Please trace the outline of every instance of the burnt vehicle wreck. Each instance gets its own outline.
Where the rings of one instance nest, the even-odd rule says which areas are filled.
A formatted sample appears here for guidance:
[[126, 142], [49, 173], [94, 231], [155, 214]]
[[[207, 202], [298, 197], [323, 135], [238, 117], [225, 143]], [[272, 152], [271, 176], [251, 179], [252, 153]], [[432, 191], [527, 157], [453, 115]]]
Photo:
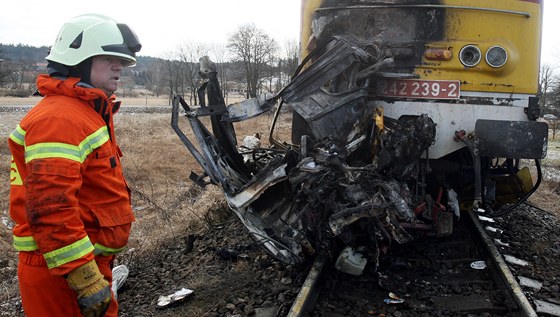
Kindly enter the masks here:
[[[214, 66], [207, 58], [202, 58], [200, 68], [206, 80], [198, 91], [199, 107], [191, 107], [178, 95], [173, 100], [172, 127], [202, 168], [202, 174], [192, 173], [190, 178], [199, 185], [216, 184], [222, 188], [226, 201], [252, 235], [277, 259], [290, 264], [300, 263], [321, 253], [328, 254], [338, 269], [351, 274], [360, 274], [366, 263], [376, 269], [379, 256], [393, 244], [403, 244], [418, 237], [429, 235], [439, 237], [452, 233], [454, 221], [466, 210], [483, 211], [490, 216], [499, 216], [511, 211], [535, 192], [542, 178], [540, 160], [546, 156], [548, 125], [537, 121], [539, 110], [536, 96], [538, 59], [529, 53], [516, 59], [507, 59], [507, 50], [521, 54], [527, 38], [523, 32], [537, 29], [540, 22], [529, 13], [539, 8], [527, 2], [514, 2], [519, 11], [506, 11], [489, 6], [459, 6], [436, 0], [344, 1], [306, 1], [302, 15], [302, 60], [290, 82], [276, 95], [263, 96], [228, 105], [224, 101]], [[274, 112], [267, 146], [242, 145], [234, 128], [237, 123]], [[470, 24], [482, 21], [491, 26], [498, 17], [521, 34], [515, 45], [499, 28], [488, 30], [484, 37]], [[179, 128], [179, 110], [185, 110], [194, 141]], [[503, 58], [482, 61], [483, 55]], [[530, 168], [534, 168], [537, 179], [533, 182]], [[531, 164], [522, 164], [522, 160], [533, 160]], [[536, 75], [528, 79], [527, 72]]]
[[[172, 124], [176, 132], [204, 170], [203, 175], [191, 174], [191, 179], [201, 185], [212, 183], [221, 186], [228, 204], [255, 238], [277, 259], [290, 264], [300, 263], [321, 250], [339, 250], [343, 247], [349, 247], [367, 256], [369, 262], [375, 264], [380, 250], [385, 251], [393, 243], [405, 243], [413, 238], [409, 230], [419, 230], [436, 235], [445, 235], [452, 230], [453, 210], [458, 216], [458, 202], [451, 189], [446, 193], [452, 208], [447, 208], [437, 201], [426, 204], [426, 188], [422, 184], [427, 161], [420, 159], [434, 141], [436, 125], [429, 117], [423, 115], [395, 120], [383, 116], [383, 109], [368, 101], [367, 78], [392, 62], [390, 58], [379, 61], [347, 39], [334, 36], [324, 47], [329, 47], [325, 52], [320, 47], [310, 58], [322, 52], [311, 66], [303, 70], [277, 95], [269, 98], [260, 97], [225, 106], [214, 70], [206, 71], [208, 79], [199, 90], [200, 107], [191, 109], [179, 95], [174, 98]], [[276, 108], [277, 114], [287, 105], [293, 110], [292, 140], [300, 140], [296, 144], [288, 145], [276, 141], [268, 148], [257, 148], [239, 151], [232, 122], [245, 120]], [[179, 106], [184, 109], [198, 145], [194, 145], [178, 127]], [[213, 133], [199, 119], [209, 115]], [[346, 87], [345, 91], [333, 92], [328, 86]], [[245, 162], [242, 155], [250, 154], [251, 159]], [[210, 105], [205, 105], [205, 92]]]

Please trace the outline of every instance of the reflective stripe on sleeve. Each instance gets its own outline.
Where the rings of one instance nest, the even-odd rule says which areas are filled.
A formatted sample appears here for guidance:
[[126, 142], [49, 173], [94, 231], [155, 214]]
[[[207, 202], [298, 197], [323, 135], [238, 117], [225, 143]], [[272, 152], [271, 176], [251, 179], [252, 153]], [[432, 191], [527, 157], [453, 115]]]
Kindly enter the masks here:
[[10, 139], [14, 142], [22, 146], [24, 145], [24, 139], [26, 132], [25, 130], [24, 130], [18, 125], [14, 130], [9, 136]]
[[59, 249], [46, 253], [43, 255], [47, 263], [48, 268], [51, 269], [62, 265], [82, 257], [94, 250], [94, 248], [91, 242], [87, 236], [71, 244]]
[[13, 235], [13, 244], [14, 248], [18, 251], [33, 251], [38, 249], [36, 242], [32, 236], [27, 236], [21, 237]]
[[37, 143], [26, 147], [25, 150], [25, 162], [27, 163], [34, 159], [43, 158], [64, 158], [83, 163], [86, 157], [95, 149], [99, 147], [109, 140], [109, 135], [106, 125], [84, 139], [78, 146], [64, 143], [52, 142]]
[[95, 249], [94, 252], [95, 255], [99, 255], [108, 256], [113, 255], [119, 253], [125, 249], [127, 247], [117, 248], [119, 249], [111, 248], [107, 247], [98, 243], [97, 242], [94, 246]]

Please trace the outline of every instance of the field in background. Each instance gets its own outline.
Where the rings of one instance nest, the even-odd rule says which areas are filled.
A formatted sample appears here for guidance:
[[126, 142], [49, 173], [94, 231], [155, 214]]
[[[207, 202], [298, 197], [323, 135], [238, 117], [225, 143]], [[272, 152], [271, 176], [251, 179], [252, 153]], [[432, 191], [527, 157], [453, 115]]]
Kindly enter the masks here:
[[[122, 106], [163, 106], [170, 105], [170, 101], [168, 96], [162, 96], [158, 97], [152, 96], [126, 97], [118, 97], [118, 91], [117, 93], [117, 100], [122, 101]], [[0, 106], [32, 106], [36, 104], [42, 97], [38, 96], [34, 96], [21, 98], [12, 97], [0, 96]], [[226, 103], [229, 104], [241, 101], [241, 100], [245, 99], [243, 95], [237, 94], [230, 94], [227, 99]], [[193, 104], [195, 103], [188, 100], [187, 99], [187, 103]]]
[[[121, 100], [125, 106], [162, 106], [169, 105], [169, 101], [167, 97], [135, 97], [133, 98], [118, 98], [118, 100]], [[32, 106], [36, 104], [42, 97], [38, 96], [33, 97], [19, 98], [1, 96], [0, 99], [0, 106]]]

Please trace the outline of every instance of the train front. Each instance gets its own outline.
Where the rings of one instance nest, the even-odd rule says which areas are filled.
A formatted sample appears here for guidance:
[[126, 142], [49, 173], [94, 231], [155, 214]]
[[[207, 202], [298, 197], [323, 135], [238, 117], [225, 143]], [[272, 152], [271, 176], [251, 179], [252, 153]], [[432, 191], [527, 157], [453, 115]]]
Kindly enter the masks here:
[[[423, 189], [432, 197], [437, 197], [439, 192], [452, 190], [457, 193], [461, 209], [482, 207], [494, 215], [502, 215], [529, 197], [540, 183], [540, 159], [546, 157], [547, 137], [547, 124], [536, 121], [539, 116], [539, 107], [537, 98], [542, 16], [542, 1], [515, 0], [475, 1], [454, 0], [434, 1], [399, 0], [379, 1], [354, 1], [308, 0], [302, 2], [302, 56], [307, 56], [320, 45], [334, 36], [344, 37], [366, 52], [373, 63], [382, 64], [367, 77], [367, 83], [358, 81], [358, 85], [368, 85], [368, 108], [382, 109], [385, 118], [401, 121], [424, 115], [432, 119], [436, 125], [434, 141], [421, 157], [430, 159], [424, 162], [426, 185]], [[296, 144], [300, 134], [295, 128], [293, 140]], [[334, 91], [348, 89], [331, 86], [327, 89]], [[534, 165], [536, 180], [532, 179], [530, 170]], [[300, 116], [296, 113], [294, 123], [301, 122]], [[526, 165], [524, 159], [532, 160]]]

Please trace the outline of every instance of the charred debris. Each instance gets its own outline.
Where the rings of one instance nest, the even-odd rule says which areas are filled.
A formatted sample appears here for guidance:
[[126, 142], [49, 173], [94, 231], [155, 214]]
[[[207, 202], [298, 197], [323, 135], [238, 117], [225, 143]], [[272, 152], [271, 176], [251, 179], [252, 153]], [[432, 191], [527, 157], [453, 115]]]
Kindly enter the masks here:
[[[207, 57], [201, 58], [201, 72], [207, 79], [198, 91], [200, 107], [191, 107], [178, 95], [173, 100], [172, 127], [203, 169], [202, 176], [192, 172], [191, 179], [199, 185], [215, 184], [222, 187], [227, 202], [252, 235], [276, 258], [288, 264], [298, 264], [321, 253], [329, 254], [336, 262], [337, 268], [352, 274], [360, 274], [366, 264], [377, 266], [379, 254], [384, 252], [394, 243], [403, 244], [421, 235], [444, 236], [452, 232], [454, 214], [460, 216], [457, 196], [452, 188], [440, 188], [435, 195], [430, 195], [425, 181], [431, 172], [427, 152], [435, 137], [436, 125], [427, 115], [405, 117], [398, 120], [384, 117], [383, 110], [368, 93], [371, 79], [394, 63], [393, 58], [370, 54], [350, 38], [334, 37], [315, 50], [303, 61], [290, 83], [275, 96], [262, 96], [225, 106], [213, 64]], [[292, 144], [276, 141], [270, 133], [270, 147], [242, 147], [237, 144], [233, 122], [242, 121], [275, 110], [277, 116], [286, 106], [292, 110]], [[195, 140], [189, 139], [178, 126], [180, 107], [184, 110]], [[211, 127], [203, 125], [201, 117], [210, 117]]]

